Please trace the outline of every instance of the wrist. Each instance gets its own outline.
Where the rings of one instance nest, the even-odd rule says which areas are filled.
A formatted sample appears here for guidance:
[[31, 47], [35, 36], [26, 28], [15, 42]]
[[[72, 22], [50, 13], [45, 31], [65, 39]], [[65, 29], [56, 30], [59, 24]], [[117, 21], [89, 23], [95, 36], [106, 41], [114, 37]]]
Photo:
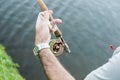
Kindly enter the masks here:
[[46, 49], [42, 49], [39, 53], [39, 56], [42, 57], [42, 56], [52, 54], [51, 50], [48, 48], [44, 48]]
[[45, 38], [38, 36], [36, 36], [35, 41], [35, 45], [37, 45], [43, 43], [48, 43], [49, 45], [50, 39], [51, 38]]
[[35, 41], [35, 45], [39, 45], [40, 44], [45, 43], [49, 44], [50, 40], [48, 40], [36, 39]]
[[40, 44], [45, 44], [43, 43], [48, 44], [49, 44], [49, 41], [37, 41], [39, 42], [35, 42], [35, 46], [39, 45]]
[[40, 54], [38, 53], [45, 49], [50, 49], [50, 47], [48, 43], [43, 43], [39, 44], [36, 44], [33, 50], [35, 56], [38, 56]]

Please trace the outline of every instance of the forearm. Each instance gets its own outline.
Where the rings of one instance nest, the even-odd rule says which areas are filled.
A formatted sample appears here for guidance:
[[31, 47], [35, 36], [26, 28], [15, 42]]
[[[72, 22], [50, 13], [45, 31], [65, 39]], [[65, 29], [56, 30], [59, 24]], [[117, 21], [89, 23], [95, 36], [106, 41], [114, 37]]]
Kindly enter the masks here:
[[40, 51], [39, 56], [42, 62], [44, 69], [46, 73], [46, 75], [47, 75], [49, 80], [75, 80], [73, 76], [66, 71], [57, 59], [54, 55], [50, 50], [51, 49], [44, 49]]

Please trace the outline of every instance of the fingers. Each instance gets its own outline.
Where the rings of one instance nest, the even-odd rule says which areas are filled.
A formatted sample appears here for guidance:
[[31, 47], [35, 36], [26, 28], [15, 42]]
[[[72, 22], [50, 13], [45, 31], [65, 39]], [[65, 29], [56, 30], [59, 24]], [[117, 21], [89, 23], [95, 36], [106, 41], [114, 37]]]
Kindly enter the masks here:
[[[50, 15], [54, 14], [53, 13], [53, 11], [51, 10], [46, 10], [48, 11], [40, 12], [38, 16], [42, 19], [45, 19], [49, 20]], [[62, 22], [62, 20], [60, 19], [54, 19], [56, 20], [52, 20], [51, 23], [53, 26], [57, 24], [61, 24]]]
[[[39, 13], [39, 15], [38, 15], [38, 22], [40, 22], [40, 21], [48, 21], [49, 22], [49, 18], [50, 18], [50, 16], [53, 14], [53, 11], [52, 10], [47, 10], [47, 11], [41, 12]], [[57, 24], [61, 24], [62, 23], [62, 20], [61, 19], [54, 19], [54, 20], [50, 21], [50, 25], [48, 24], [49, 27], [50, 28], [50, 32], [52, 32], [52, 33], [58, 30], [58, 27], [56, 26]], [[51, 26], [50, 26], [51, 25]]]
[[51, 10], [46, 10], [48, 11], [40, 12], [38, 16], [39, 17], [41, 18], [39, 19], [45, 20], [49, 20], [50, 15], [54, 14], [53, 13], [53, 11]]
[[51, 32], [53, 33], [58, 30], [58, 27], [56, 25], [52, 28]]
[[55, 19], [51, 21], [51, 23], [53, 26], [59, 24], [63, 23], [62, 22], [62, 20], [60, 19]]
[[52, 21], [51, 22], [52, 27], [53, 26], [51, 31], [54, 32], [58, 30], [57, 24], [61, 24], [62, 22], [62, 20], [60, 19], [56, 19]]

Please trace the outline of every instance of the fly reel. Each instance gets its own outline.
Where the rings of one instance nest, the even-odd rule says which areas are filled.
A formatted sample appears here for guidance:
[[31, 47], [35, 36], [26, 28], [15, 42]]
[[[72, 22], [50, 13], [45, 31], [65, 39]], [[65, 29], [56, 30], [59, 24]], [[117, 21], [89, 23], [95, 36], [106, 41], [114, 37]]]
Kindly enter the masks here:
[[55, 39], [52, 39], [49, 44], [50, 45], [50, 49], [56, 57], [57, 56], [58, 56], [62, 54], [64, 50], [64, 45], [63, 41], [59, 38]]

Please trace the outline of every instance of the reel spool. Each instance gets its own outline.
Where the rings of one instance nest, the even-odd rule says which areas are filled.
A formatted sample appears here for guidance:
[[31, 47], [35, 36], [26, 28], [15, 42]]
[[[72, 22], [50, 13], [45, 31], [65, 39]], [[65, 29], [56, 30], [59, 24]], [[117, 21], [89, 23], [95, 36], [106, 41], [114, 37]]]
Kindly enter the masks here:
[[56, 57], [57, 56], [58, 56], [62, 54], [64, 50], [64, 46], [65, 48], [63, 41], [59, 38], [57, 39], [52, 39], [49, 44], [50, 45], [50, 49]]

